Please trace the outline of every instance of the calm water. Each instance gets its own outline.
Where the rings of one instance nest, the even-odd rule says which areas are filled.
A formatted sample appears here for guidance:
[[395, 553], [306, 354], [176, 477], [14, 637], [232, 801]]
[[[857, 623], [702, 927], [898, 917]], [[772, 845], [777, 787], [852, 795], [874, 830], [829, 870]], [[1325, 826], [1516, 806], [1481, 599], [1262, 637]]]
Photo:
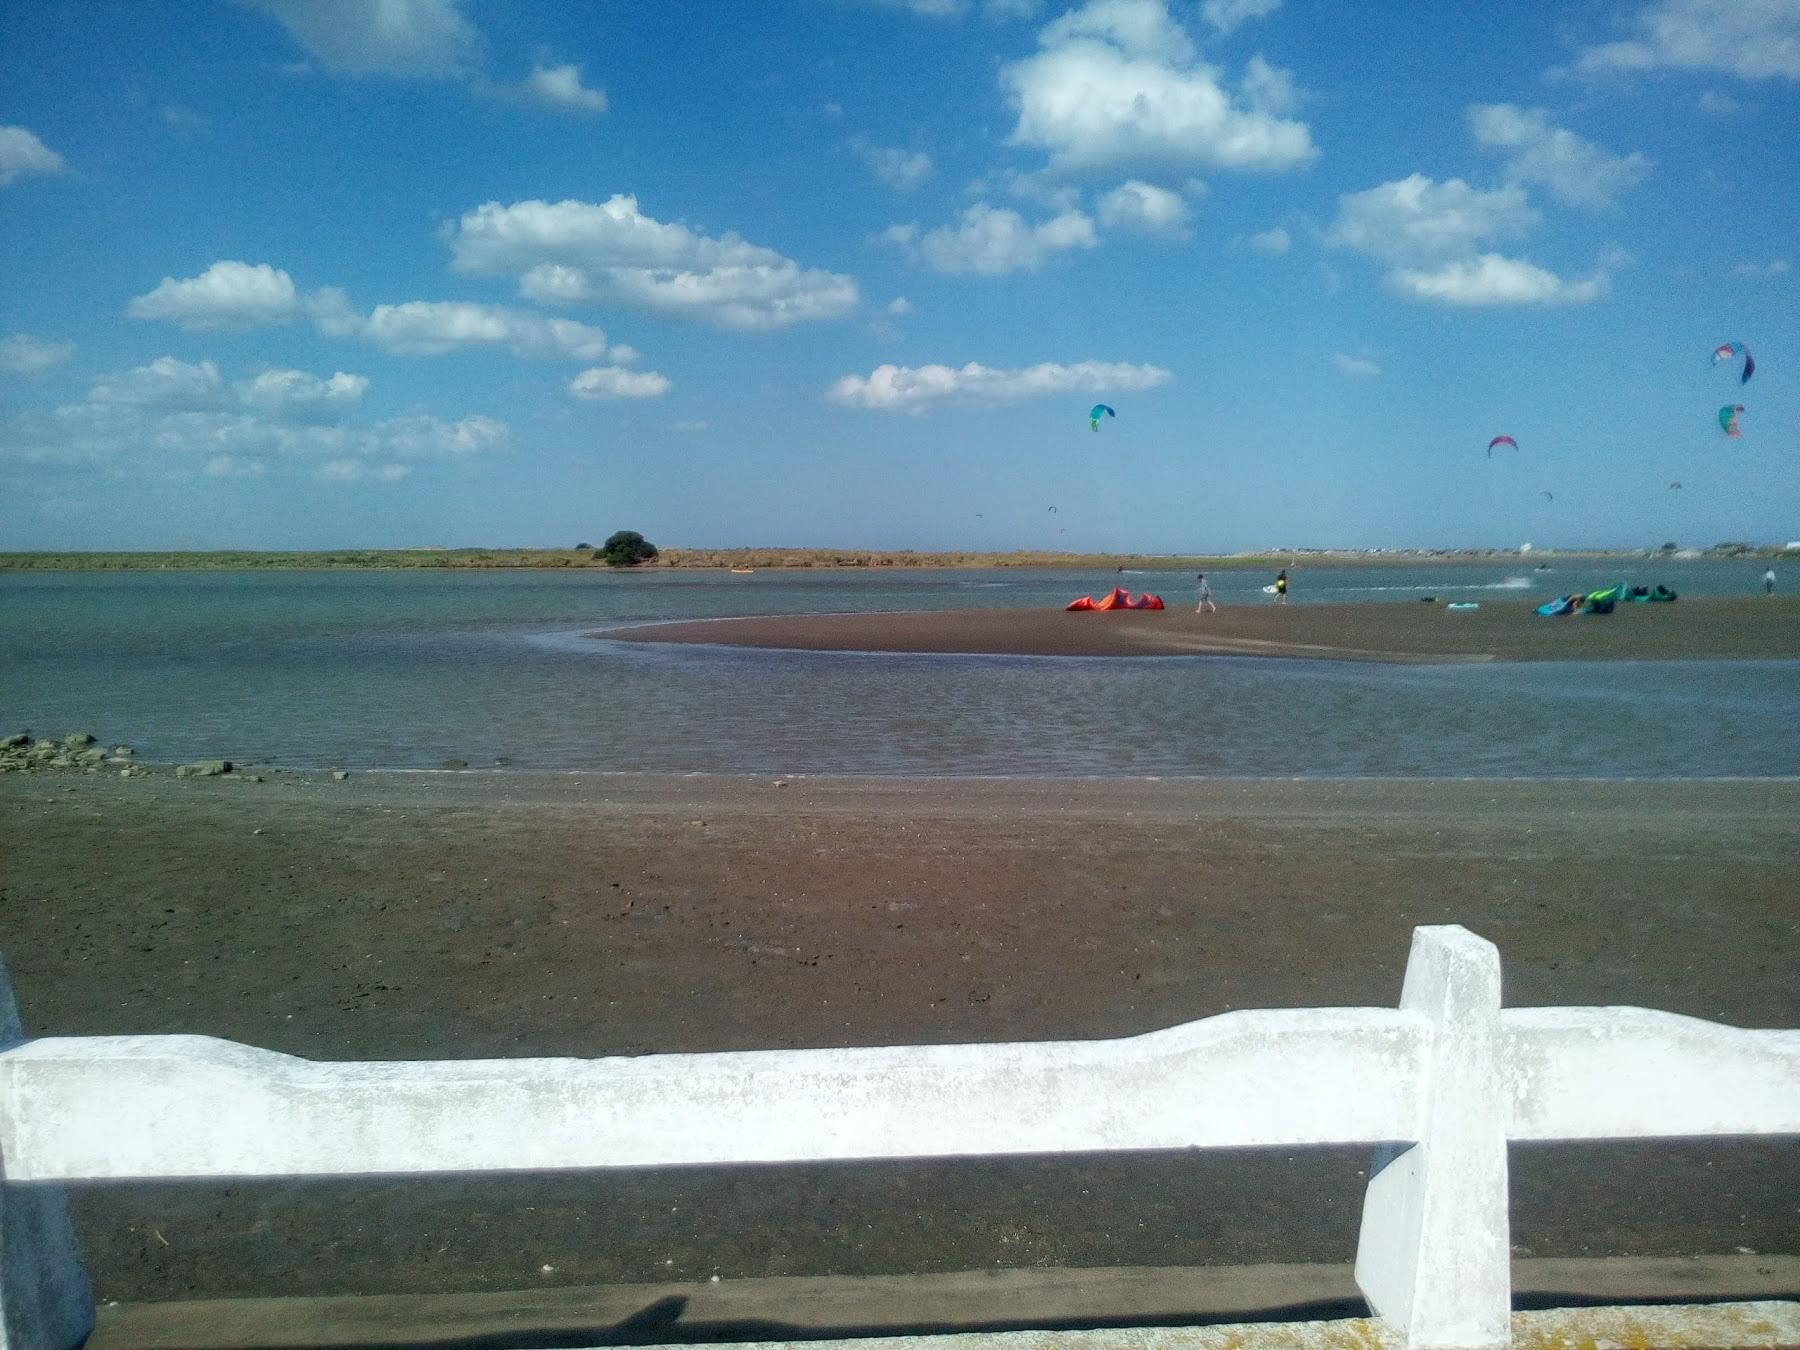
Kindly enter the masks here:
[[[1187, 600], [1192, 575], [1038, 571], [916, 574], [496, 572], [0, 574], [0, 730], [91, 730], [157, 761], [217, 756], [297, 766], [436, 767], [453, 757], [484, 768], [505, 757], [514, 769], [1001, 775], [1688, 776], [1800, 774], [1800, 662], [1400, 667], [1208, 658], [1068, 659], [779, 653], [607, 643], [586, 635], [621, 622], [759, 613], [1047, 606], [1119, 583]], [[1295, 601], [1443, 598], [1520, 600], [1623, 581], [1666, 582], [1685, 595], [1753, 593], [1762, 565], [1691, 562], [1626, 571], [1535, 573], [1524, 567], [1304, 568], [1295, 573]], [[1214, 574], [1219, 602], [1268, 604], [1262, 572]]]

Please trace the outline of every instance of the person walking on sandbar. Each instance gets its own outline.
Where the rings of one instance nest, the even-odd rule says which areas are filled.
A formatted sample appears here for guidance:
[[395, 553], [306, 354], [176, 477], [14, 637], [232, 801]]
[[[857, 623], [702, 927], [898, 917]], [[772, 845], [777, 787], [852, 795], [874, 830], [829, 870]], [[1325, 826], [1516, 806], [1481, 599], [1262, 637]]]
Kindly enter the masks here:
[[1288, 572], [1283, 568], [1278, 574], [1275, 582], [1276, 604], [1285, 606], [1288, 602]]
[[1775, 590], [1776, 578], [1775, 572], [1772, 566], [1763, 573], [1762, 582], [1765, 595], [1773, 595]]
[[1216, 612], [1218, 607], [1214, 601], [1211, 587], [1206, 578], [1206, 573], [1198, 573], [1199, 599], [1195, 613]]

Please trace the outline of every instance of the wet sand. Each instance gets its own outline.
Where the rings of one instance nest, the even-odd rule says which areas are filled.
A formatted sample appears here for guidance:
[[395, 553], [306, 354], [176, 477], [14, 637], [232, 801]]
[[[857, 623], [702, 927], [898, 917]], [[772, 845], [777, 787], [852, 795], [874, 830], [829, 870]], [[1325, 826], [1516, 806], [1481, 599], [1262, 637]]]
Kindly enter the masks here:
[[[1499, 943], [1510, 1004], [1637, 1003], [1754, 1027], [1798, 1022], [1800, 783], [974, 781], [391, 774], [247, 780], [12, 776], [0, 780], [0, 937], [30, 1034], [202, 1032], [320, 1059], [486, 1057], [1121, 1036], [1241, 1007], [1395, 1003], [1412, 926], [1457, 921]], [[76, 1187], [77, 1219], [102, 1299], [473, 1291], [674, 1280], [1081, 1267], [1348, 1261], [1353, 1249], [1368, 1150], [1321, 1149], [428, 1179]], [[1524, 1147], [1514, 1151], [1515, 1247], [1534, 1257], [1795, 1251], [1800, 1154], [1791, 1141]]]
[[1612, 615], [1536, 616], [1532, 600], [1482, 600], [1475, 611], [1449, 611], [1443, 604], [1385, 603], [1230, 606], [1209, 614], [1192, 613], [1192, 598], [1171, 589], [1162, 593], [1172, 607], [1163, 611], [968, 610], [933, 612], [773, 616], [693, 621], [612, 629], [596, 635], [622, 641], [696, 643], [798, 650], [1085, 656], [1228, 655], [1398, 662], [1630, 660], [1800, 658], [1800, 597], [1683, 599], [1672, 604], [1620, 604]]

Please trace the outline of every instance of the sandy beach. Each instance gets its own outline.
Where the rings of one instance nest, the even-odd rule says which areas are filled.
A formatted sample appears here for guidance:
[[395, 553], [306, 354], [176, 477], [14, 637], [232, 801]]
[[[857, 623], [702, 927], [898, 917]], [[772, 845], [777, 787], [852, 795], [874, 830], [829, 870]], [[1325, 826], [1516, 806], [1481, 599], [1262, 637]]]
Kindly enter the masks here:
[[[319, 1059], [521, 1056], [1119, 1036], [1249, 1006], [1393, 1004], [1413, 925], [1456, 920], [1500, 944], [1510, 1003], [1639, 1003], [1748, 1026], [1794, 1025], [1800, 782], [977, 781], [434, 774], [129, 780], [77, 774], [0, 779], [0, 935], [30, 1034], [203, 1032]], [[498, 1290], [655, 1280], [1349, 1260], [1367, 1159], [1362, 1149], [340, 1182], [124, 1185], [78, 1188], [74, 1205], [102, 1299]], [[1790, 1144], [1716, 1141], [1520, 1149], [1514, 1154], [1515, 1247], [1533, 1257], [1792, 1251], [1800, 1161]]]
[[951, 653], [1060, 656], [1228, 655], [1399, 662], [1800, 658], [1800, 597], [1709, 598], [1665, 604], [1622, 604], [1610, 615], [1546, 618], [1533, 614], [1534, 600], [1484, 601], [1473, 611], [1449, 611], [1442, 603], [1223, 606], [1217, 613], [1194, 614], [1191, 599], [1169, 588], [1164, 611], [1069, 612], [1021, 609], [774, 616], [695, 621], [614, 628], [597, 635], [620, 641], [717, 644], [790, 650]]

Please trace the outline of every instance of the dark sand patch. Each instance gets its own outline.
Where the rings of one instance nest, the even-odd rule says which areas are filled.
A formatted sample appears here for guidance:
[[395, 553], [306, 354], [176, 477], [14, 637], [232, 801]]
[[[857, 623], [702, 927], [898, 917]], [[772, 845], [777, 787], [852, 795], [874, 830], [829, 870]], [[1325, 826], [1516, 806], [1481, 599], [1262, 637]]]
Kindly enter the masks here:
[[1548, 618], [1533, 614], [1534, 600], [1483, 600], [1478, 611], [1450, 611], [1441, 604], [1372, 603], [1233, 606], [1202, 615], [1170, 592], [1175, 607], [1162, 611], [1075, 613], [1041, 609], [773, 616], [691, 621], [613, 629], [597, 635], [621, 641], [713, 644], [791, 650], [1067, 656], [1226, 655], [1377, 661], [1553, 661], [1800, 658], [1800, 599], [1757, 597], [1684, 600], [1671, 604], [1621, 604], [1613, 614]]

